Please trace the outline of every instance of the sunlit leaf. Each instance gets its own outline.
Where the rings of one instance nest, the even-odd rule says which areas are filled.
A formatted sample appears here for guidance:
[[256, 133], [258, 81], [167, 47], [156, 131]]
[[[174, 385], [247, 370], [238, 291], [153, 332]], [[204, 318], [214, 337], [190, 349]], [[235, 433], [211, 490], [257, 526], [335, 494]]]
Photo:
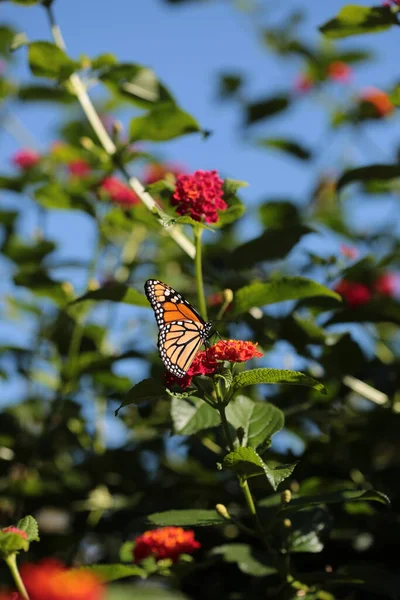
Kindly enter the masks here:
[[28, 541], [30, 542], [35, 541], [40, 541], [39, 534], [39, 530], [37, 522], [35, 518], [29, 515], [30, 516], [23, 517], [17, 524], [17, 528], [18, 528], [26, 532]]
[[247, 370], [235, 376], [233, 383], [233, 388], [238, 389], [251, 385], [260, 384], [279, 384], [300, 385], [313, 388], [322, 393], [326, 393], [324, 386], [322, 383], [300, 372], [287, 370], [283, 370], [264, 368], [259, 368], [257, 369]]
[[165, 526], [179, 526], [183, 527], [188, 526], [205, 526], [225, 524], [226, 523], [225, 519], [218, 514], [216, 510], [188, 509], [186, 510], [173, 510], [151, 514], [146, 517], [146, 521], [151, 524], [164, 527]]
[[234, 314], [240, 314], [247, 311], [254, 306], [259, 307], [283, 301], [322, 296], [329, 297], [341, 302], [341, 297], [333, 291], [319, 283], [306, 278], [298, 277], [287, 277], [279, 279], [274, 279], [265, 283], [261, 282], [257, 282], [241, 288], [235, 292], [233, 307]]
[[224, 468], [233, 470], [237, 473], [244, 476], [249, 477], [265, 475], [275, 492], [279, 485], [293, 473], [297, 463], [283, 465], [279, 465], [270, 461], [265, 462], [253, 448], [247, 447], [237, 447], [234, 451], [230, 452], [224, 457], [223, 464]]
[[327, 22], [318, 29], [328, 38], [340, 38], [355, 35], [383, 31], [394, 25], [398, 24], [397, 18], [388, 6], [379, 6], [369, 7], [358, 5], [347, 5], [342, 8], [336, 17]]
[[159, 105], [149, 111], [143, 116], [132, 119], [130, 125], [130, 137], [131, 141], [147, 140], [156, 141], [166, 141], [187, 134], [195, 132], [200, 132], [201, 130], [196, 120], [190, 115], [182, 110], [174, 104], [168, 102]]
[[139, 566], [133, 564], [129, 565], [125, 564], [95, 564], [97, 565], [86, 566], [81, 568], [82, 571], [88, 571], [97, 575], [102, 582], [110, 582], [122, 579], [127, 577], [138, 576], [142, 578], [146, 578], [146, 571]]
[[120, 409], [131, 404], [138, 404], [147, 400], [153, 400], [166, 396], [165, 387], [161, 383], [153, 379], [145, 379], [134, 386], [130, 390], [125, 397], [119, 408], [115, 412], [116, 416]]
[[64, 51], [54, 44], [46, 41], [37, 41], [29, 44], [28, 49], [28, 57], [30, 69], [35, 76], [46, 77], [60, 80], [67, 79], [74, 71], [76, 67], [76, 63], [67, 56]]
[[284, 417], [283, 413], [280, 409], [269, 403], [265, 402], [255, 402], [244, 396], [239, 396], [231, 401], [227, 407], [226, 412], [228, 421], [236, 431], [241, 427], [242, 444], [256, 449], [258, 446], [263, 445], [277, 432], [284, 426]]
[[303, 145], [293, 140], [286, 139], [282, 138], [265, 138], [257, 140], [257, 146], [262, 147], [269, 148], [278, 150], [300, 160], [305, 161], [309, 160], [312, 156], [312, 152], [307, 148]]
[[247, 544], [237, 544], [232, 543], [219, 546], [213, 548], [210, 553], [211, 556], [220, 556], [225, 562], [237, 564], [238, 567], [243, 573], [257, 577], [262, 577], [276, 573], [276, 568], [269, 565], [268, 557], [258, 550], [253, 548]]
[[192, 435], [202, 430], [217, 427], [220, 423], [219, 413], [203, 400], [193, 396], [182, 398], [173, 397], [171, 404], [171, 413], [174, 429], [174, 433], [182, 435]]

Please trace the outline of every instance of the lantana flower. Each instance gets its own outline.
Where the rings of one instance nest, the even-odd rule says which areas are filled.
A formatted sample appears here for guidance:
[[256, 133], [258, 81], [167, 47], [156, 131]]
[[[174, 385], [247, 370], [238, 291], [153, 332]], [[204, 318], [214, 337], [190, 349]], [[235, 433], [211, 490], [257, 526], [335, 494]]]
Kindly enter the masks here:
[[335, 291], [342, 296], [348, 305], [353, 308], [363, 305], [367, 303], [371, 300], [372, 294], [369, 288], [365, 284], [351, 281], [344, 279], [336, 284], [334, 288]]
[[91, 174], [92, 169], [89, 163], [83, 159], [77, 159], [68, 163], [67, 167], [70, 174], [76, 177], [85, 177]]
[[133, 552], [133, 557], [135, 562], [139, 562], [150, 556], [154, 557], [157, 560], [166, 559], [170, 558], [173, 562], [177, 562], [181, 554], [190, 554], [202, 546], [195, 538], [194, 531], [190, 530], [185, 531], [182, 527], [172, 527], [165, 527], [147, 531], [135, 539], [135, 544]]
[[223, 182], [218, 175], [216, 171], [206, 171], [198, 170], [191, 175], [181, 174], [177, 176], [176, 188], [171, 200], [171, 205], [176, 207], [176, 210], [179, 215], [188, 215], [193, 219], [197, 221], [203, 221], [207, 223], [216, 223], [219, 218], [218, 211], [223, 211], [227, 209], [228, 205], [223, 199]]
[[27, 148], [23, 148], [15, 153], [12, 157], [12, 163], [16, 166], [24, 170], [28, 170], [32, 168], [38, 164], [41, 159], [41, 155], [37, 151]]
[[327, 69], [330, 79], [344, 83], [348, 83], [351, 79], [352, 75], [352, 70], [349, 65], [342, 61], [333, 61], [328, 65], [328, 69]]
[[130, 207], [135, 205], [141, 202], [135, 192], [116, 177], [114, 176], [107, 176], [103, 181], [100, 186], [100, 190], [104, 192], [109, 196], [110, 200], [124, 207]]
[[373, 87], [369, 87], [362, 91], [360, 95], [361, 102], [366, 102], [374, 107], [378, 117], [384, 117], [392, 113], [395, 108], [388, 95], [383, 91]]
[[190, 368], [185, 376], [180, 378], [168, 372], [166, 373], [165, 382], [167, 386], [177, 385], [184, 389], [189, 387], [194, 376], [201, 375], [211, 375], [215, 373], [219, 365], [219, 361], [225, 361], [233, 363], [240, 362], [244, 362], [253, 358], [263, 357], [263, 354], [257, 350], [257, 345], [249, 341], [233, 340], [220, 340], [220, 341], [203, 351], [198, 352]]
[[382, 273], [374, 282], [373, 286], [373, 290], [382, 296], [393, 297], [396, 293], [398, 289], [400, 279], [398, 275], [394, 273]]
[[21, 575], [30, 598], [30, 600], [104, 600], [105, 587], [96, 574], [91, 572], [76, 568], [67, 568], [59, 561], [52, 559], [45, 559], [36, 564], [24, 564], [21, 568]]

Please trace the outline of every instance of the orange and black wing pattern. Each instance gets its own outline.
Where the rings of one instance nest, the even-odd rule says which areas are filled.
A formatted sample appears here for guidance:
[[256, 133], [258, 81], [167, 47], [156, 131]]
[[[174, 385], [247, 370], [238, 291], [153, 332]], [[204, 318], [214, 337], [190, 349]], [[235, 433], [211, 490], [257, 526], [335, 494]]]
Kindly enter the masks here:
[[159, 328], [158, 346], [161, 358], [169, 371], [177, 377], [185, 376], [201, 346], [207, 341], [212, 327], [212, 323], [206, 323], [195, 309], [175, 290], [158, 280], [151, 279], [145, 283], [145, 293], [154, 311]]

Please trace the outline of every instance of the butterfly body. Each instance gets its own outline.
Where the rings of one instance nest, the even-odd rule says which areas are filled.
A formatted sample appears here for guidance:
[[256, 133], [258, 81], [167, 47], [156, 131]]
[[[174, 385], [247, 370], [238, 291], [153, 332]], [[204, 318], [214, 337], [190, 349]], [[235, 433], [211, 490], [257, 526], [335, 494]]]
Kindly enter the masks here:
[[184, 377], [189, 369], [197, 353], [202, 345], [206, 344], [211, 334], [213, 323], [204, 321], [198, 312], [177, 291], [158, 280], [151, 279], [145, 282], [145, 293], [154, 311], [159, 330], [158, 347], [161, 358], [167, 369], [174, 375], [178, 377]]

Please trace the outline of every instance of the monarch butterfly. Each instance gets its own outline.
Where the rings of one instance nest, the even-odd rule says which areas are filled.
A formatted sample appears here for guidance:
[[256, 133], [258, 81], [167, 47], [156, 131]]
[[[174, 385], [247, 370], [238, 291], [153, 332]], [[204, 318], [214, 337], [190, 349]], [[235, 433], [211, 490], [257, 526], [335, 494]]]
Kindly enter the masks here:
[[158, 280], [149, 279], [144, 286], [146, 295], [154, 311], [159, 328], [158, 345], [160, 356], [166, 368], [174, 375], [178, 377], [184, 377], [189, 369], [200, 347], [207, 342], [211, 335], [212, 322], [205, 322], [196, 310], [177, 291]]

